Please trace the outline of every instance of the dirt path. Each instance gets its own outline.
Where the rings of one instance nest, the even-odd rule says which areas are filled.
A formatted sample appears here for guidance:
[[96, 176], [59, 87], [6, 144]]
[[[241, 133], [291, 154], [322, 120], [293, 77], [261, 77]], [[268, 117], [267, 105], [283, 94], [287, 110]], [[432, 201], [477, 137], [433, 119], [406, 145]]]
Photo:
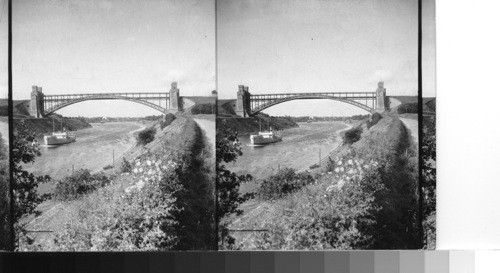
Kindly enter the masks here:
[[215, 123], [214, 121], [202, 119], [194, 118], [194, 120], [198, 125], [204, 132], [205, 136], [207, 137], [210, 144], [212, 148], [212, 151], [215, 152]]
[[418, 121], [413, 119], [403, 118], [400, 117], [399, 119], [401, 120], [406, 127], [406, 128], [410, 130], [412, 136], [416, 144], [417, 143], [418, 145]]

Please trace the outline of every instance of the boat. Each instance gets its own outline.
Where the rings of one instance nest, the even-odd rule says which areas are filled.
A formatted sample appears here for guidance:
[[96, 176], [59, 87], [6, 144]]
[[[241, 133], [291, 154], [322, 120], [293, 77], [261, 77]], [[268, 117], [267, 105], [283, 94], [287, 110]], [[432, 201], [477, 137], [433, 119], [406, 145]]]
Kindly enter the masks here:
[[[51, 135], [45, 135], [44, 137], [44, 141], [45, 145], [61, 145], [76, 142], [76, 135], [70, 132], [67, 132], [64, 128], [61, 128], [61, 130], [61, 132], [54, 132], [54, 120], [53, 122], [53, 131]], [[61, 126], [62, 127], [62, 123], [61, 121]]]
[[[259, 133], [256, 135], [250, 135], [250, 141], [252, 145], [259, 145], [272, 143], [277, 142], [282, 140], [281, 136], [278, 132], [274, 131], [269, 125], [269, 131], [263, 131], [260, 129]], [[260, 119], [259, 121], [259, 126], [260, 124]]]

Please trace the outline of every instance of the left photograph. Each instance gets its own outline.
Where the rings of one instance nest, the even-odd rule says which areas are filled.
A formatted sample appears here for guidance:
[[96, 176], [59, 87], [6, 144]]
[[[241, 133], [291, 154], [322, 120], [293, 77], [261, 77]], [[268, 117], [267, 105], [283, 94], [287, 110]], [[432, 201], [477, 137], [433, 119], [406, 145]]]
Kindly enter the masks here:
[[10, 211], [9, 178], [9, 174], [8, 147], [9, 143], [8, 108], [8, 5], [7, 0], [2, 0], [0, 3], [0, 83], [0, 251], [5, 250], [10, 250], [12, 245], [11, 236]]
[[[24, 0], [12, 2], [12, 88], [13, 110], [12, 170], [13, 174], [15, 246], [17, 251], [74, 251], [213, 250], [217, 249], [215, 210], [215, 113], [216, 108], [215, 59], [215, 1], [190, 1], [80, 0], [30, 1]], [[0, 147], [5, 148], [4, 122], [1, 118], [0, 131], [4, 140]], [[0, 86], [3, 97], [4, 80], [2, 76]], [[2, 113], [7, 104], [2, 101]]]

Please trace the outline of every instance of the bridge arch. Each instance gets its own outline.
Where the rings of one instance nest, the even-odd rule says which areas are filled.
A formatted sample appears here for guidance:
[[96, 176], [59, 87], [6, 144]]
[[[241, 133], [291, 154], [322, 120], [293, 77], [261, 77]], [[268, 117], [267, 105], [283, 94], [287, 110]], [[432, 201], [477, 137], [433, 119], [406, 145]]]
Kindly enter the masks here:
[[266, 109], [279, 104], [290, 101], [297, 100], [323, 99], [325, 99], [337, 101], [347, 103], [362, 109], [372, 114], [376, 112], [375, 109], [367, 105], [354, 100], [345, 98], [334, 97], [326, 95], [299, 95], [295, 96], [292, 96], [273, 100], [259, 105], [255, 107], [251, 107], [251, 111], [250, 116], [252, 116]]
[[116, 95], [93, 95], [95, 96], [90, 95], [82, 98], [70, 99], [64, 102], [62, 102], [46, 109], [44, 109], [44, 115], [48, 115], [56, 111], [71, 105], [82, 102], [86, 101], [97, 100], [124, 100], [133, 102], [141, 104], [152, 108], [159, 111], [163, 114], [165, 113], [167, 109], [160, 106], [144, 99], [145, 98], [133, 98], [124, 96]]

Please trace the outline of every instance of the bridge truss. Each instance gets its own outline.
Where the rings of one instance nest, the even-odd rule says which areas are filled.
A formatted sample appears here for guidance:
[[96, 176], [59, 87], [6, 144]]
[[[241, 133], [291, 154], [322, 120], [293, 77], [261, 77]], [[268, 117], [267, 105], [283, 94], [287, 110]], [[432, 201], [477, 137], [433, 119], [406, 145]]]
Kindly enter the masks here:
[[361, 108], [371, 113], [375, 113], [376, 92], [327, 92], [325, 93], [293, 93], [271, 94], [260, 94], [256, 95], [252, 94], [249, 95], [249, 105], [250, 111], [249, 115], [253, 115], [267, 108], [285, 102], [294, 100], [315, 99], [327, 99], [341, 101]]
[[47, 115], [67, 106], [77, 103], [90, 100], [127, 100], [145, 105], [164, 113], [169, 109], [169, 95], [168, 91], [163, 93], [105, 93], [83, 94], [52, 95], [43, 95], [43, 101], [44, 115]]

